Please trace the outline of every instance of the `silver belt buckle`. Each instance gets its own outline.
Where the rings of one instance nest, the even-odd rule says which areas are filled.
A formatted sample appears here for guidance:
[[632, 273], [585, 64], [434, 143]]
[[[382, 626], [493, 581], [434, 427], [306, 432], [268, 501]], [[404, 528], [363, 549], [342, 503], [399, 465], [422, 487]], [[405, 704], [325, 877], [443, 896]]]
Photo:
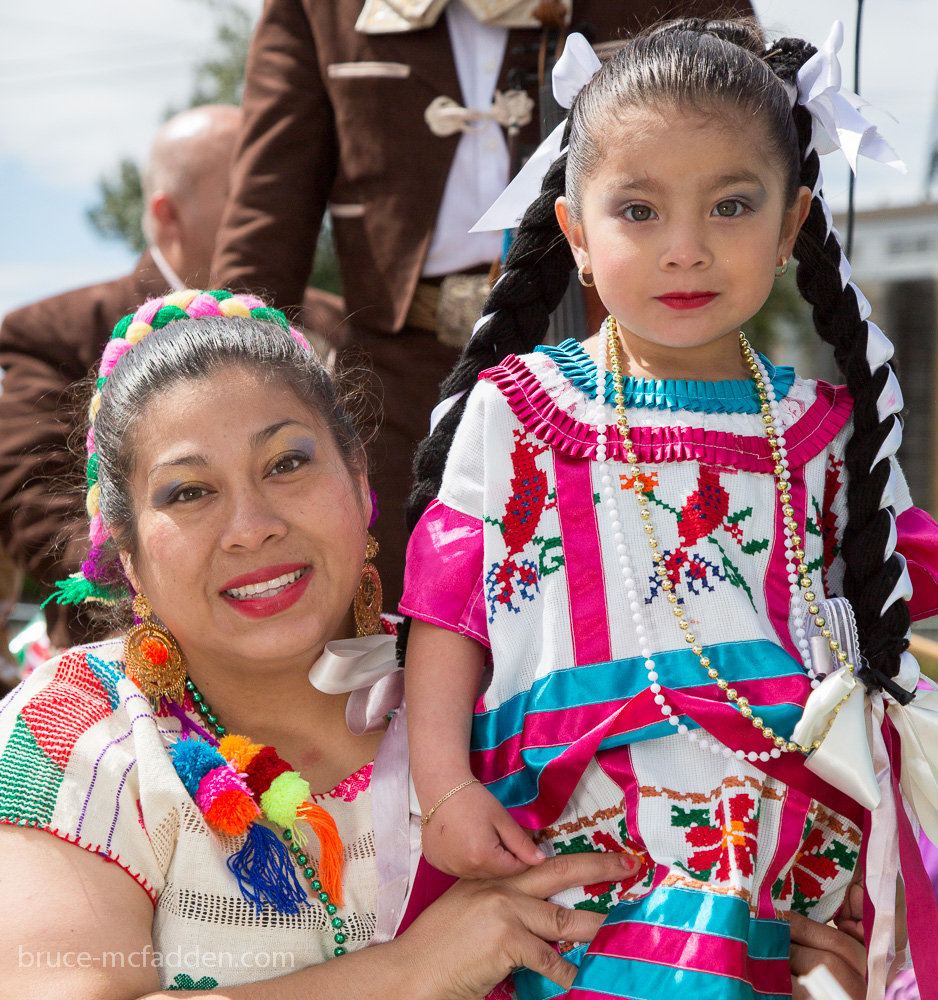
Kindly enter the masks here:
[[481, 315], [483, 306], [490, 290], [488, 274], [453, 274], [444, 277], [439, 288], [439, 297], [436, 312], [438, 341], [448, 346], [462, 349], [469, 340], [475, 323]]

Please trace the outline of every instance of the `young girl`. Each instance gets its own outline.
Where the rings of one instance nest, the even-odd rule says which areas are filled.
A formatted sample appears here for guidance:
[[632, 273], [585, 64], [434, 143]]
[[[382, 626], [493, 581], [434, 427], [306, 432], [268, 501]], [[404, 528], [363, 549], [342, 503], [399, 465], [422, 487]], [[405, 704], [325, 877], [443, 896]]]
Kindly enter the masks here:
[[[888, 358], [893, 352], [854, 285], [824, 203], [802, 68], [816, 50], [790, 38], [769, 47], [747, 24], [683, 19], [632, 39], [600, 69], [574, 100], [560, 155], [525, 215], [474, 337], [444, 388], [444, 398], [462, 393], [420, 450], [403, 610], [411, 619], [406, 671], [412, 763], [427, 859], [445, 872], [473, 877], [511, 873], [553, 854], [592, 850], [634, 851], [645, 863], [638, 879], [563, 893], [564, 904], [609, 914], [595, 942], [566, 951], [580, 969], [571, 997], [662, 998], [680, 986], [706, 998], [790, 995], [788, 913], [795, 910], [823, 923], [836, 916], [863, 867], [875, 792], [849, 794], [851, 775], [836, 783], [808, 766], [838, 718], [831, 705], [797, 729], [807, 698], [830, 668], [847, 691], [861, 677], [872, 711], [901, 711], [916, 696], [917, 668], [906, 650], [910, 616], [903, 547], [934, 554], [938, 525], [913, 508], [896, 460], [902, 402]], [[847, 387], [805, 380], [752, 352], [743, 332], [794, 254], [819, 335], [833, 345]], [[907, 844], [914, 833], [885, 780], [895, 837], [865, 868], [876, 881], [881, 921], [871, 947], [870, 996], [882, 996], [889, 962], [894, 884], [883, 889], [892, 854], [900, 853], [907, 892], [926, 913]], [[573, 265], [610, 312], [601, 330], [587, 342], [538, 348]], [[825, 594], [851, 600], [863, 658], [826, 618]], [[935, 987], [933, 957], [913, 925], [912, 950], [924, 994]], [[515, 985], [524, 998], [557, 996], [554, 984], [523, 969]], [[925, 583], [910, 610], [933, 614], [934, 580], [925, 567]], [[847, 752], [847, 711], [826, 749]]]

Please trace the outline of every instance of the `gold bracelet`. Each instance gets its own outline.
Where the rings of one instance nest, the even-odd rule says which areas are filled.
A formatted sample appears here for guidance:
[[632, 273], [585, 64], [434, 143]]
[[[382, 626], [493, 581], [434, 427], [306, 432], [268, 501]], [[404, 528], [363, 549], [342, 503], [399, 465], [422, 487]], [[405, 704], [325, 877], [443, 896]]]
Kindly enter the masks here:
[[421, 832], [428, 823], [434, 813], [445, 801], [458, 792], [474, 783], [480, 783], [479, 778], [472, 778], [458, 785], [450, 790], [433, 805], [421, 820]]

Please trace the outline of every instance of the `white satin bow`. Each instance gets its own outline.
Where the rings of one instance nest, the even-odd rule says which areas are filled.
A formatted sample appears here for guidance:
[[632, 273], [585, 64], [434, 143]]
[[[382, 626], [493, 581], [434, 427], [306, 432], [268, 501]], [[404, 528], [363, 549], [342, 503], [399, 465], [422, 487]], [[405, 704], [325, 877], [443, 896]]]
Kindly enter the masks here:
[[[566, 118], [542, 142], [500, 196], [472, 228], [470, 232], [511, 229], [517, 226], [528, 207], [539, 194], [542, 182], [550, 166], [563, 152], [561, 147]], [[567, 37], [563, 52], [552, 70], [552, 87], [555, 99], [562, 107], [569, 108], [574, 98], [602, 66], [586, 38], [581, 33], [572, 33]]]
[[826, 40], [814, 55], [802, 66], [797, 75], [798, 102], [810, 112], [815, 122], [813, 144], [819, 154], [829, 153], [838, 148], [842, 149], [853, 171], [856, 172], [857, 158], [861, 155], [886, 164], [906, 174], [906, 166], [872, 123], [858, 111], [863, 107], [873, 107], [868, 102], [841, 85], [842, 72], [838, 57], [844, 38], [844, 25], [836, 19]]
[[396, 636], [383, 634], [329, 642], [308, 674], [314, 687], [328, 694], [350, 693], [346, 709], [346, 720], [349, 730], [357, 735], [387, 728], [376, 753], [370, 786], [378, 883], [378, 905], [375, 931], [370, 943], [383, 943], [393, 937], [404, 911], [408, 893], [412, 885], [411, 874], [419, 854], [419, 810], [410, 779], [406, 729], [406, 711], [403, 701], [403, 670], [399, 669], [395, 657]]
[[[884, 995], [886, 980], [894, 954], [895, 901], [899, 870], [899, 858], [896, 803], [893, 793], [891, 768], [882, 731], [885, 716], [889, 717], [898, 730], [901, 742], [901, 789], [926, 834], [934, 843], [938, 835], [938, 691], [918, 687], [919, 667], [911, 653], [904, 652], [896, 684], [917, 694], [911, 703], [904, 706], [894, 701], [888, 693], [876, 692], [870, 696], [844, 666], [830, 674], [811, 694], [791, 739], [806, 746], [821, 738], [821, 745], [806, 758], [806, 767], [831, 785], [843, 791], [871, 812], [868, 856], [877, 860], [867, 871], [867, 891], [874, 905], [875, 917], [870, 939], [868, 987], [868, 1000], [878, 1000]], [[836, 708], [832, 726], [827, 727]]]

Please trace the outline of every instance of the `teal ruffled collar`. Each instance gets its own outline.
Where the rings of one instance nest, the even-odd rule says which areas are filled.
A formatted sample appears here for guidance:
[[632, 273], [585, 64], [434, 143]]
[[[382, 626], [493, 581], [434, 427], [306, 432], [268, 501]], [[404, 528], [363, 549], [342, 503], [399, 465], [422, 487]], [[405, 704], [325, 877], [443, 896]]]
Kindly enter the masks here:
[[[641, 407], [709, 413], [759, 413], [760, 399], [752, 379], [712, 381], [634, 378], [628, 377], [622, 380], [626, 407]], [[557, 365], [565, 377], [591, 399], [596, 399], [597, 377], [596, 366], [579, 342], [571, 337], [557, 346], [541, 345], [534, 350], [548, 355]], [[794, 370], [788, 366], [775, 367], [760, 354], [779, 400], [788, 394], [795, 377]], [[615, 396], [612, 373], [606, 372], [605, 401], [613, 406]]]

